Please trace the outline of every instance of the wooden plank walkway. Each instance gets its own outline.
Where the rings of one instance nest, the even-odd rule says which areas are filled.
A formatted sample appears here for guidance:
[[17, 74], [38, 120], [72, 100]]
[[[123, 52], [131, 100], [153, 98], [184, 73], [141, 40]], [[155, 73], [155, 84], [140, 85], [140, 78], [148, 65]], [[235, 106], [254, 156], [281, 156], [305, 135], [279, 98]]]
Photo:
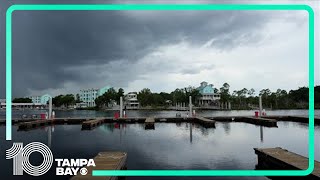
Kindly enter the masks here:
[[104, 118], [98, 118], [96, 119], [85, 121], [82, 123], [82, 130], [90, 130], [95, 128], [103, 124], [105, 120]]
[[126, 167], [127, 153], [123, 152], [100, 152], [94, 159], [95, 164], [96, 166], [95, 167], [89, 166], [91, 167], [86, 167], [88, 171], [88, 175], [83, 175], [79, 174], [71, 178], [71, 180], [86, 180], [84, 179], [91, 180], [113, 180], [118, 179], [118, 177], [110, 176], [105, 176], [93, 177], [92, 174], [92, 170], [119, 170], [126, 169]]
[[[153, 129], [154, 129], [154, 123], [157, 122], [165, 122], [169, 123], [186, 122], [195, 122], [200, 124], [206, 127], [214, 127], [215, 121], [228, 122], [242, 122], [247, 123], [269, 127], [277, 127], [277, 121], [287, 121], [294, 122], [309, 123], [308, 116], [267, 116], [260, 117], [250, 116], [225, 116], [203, 117], [154, 117], [154, 122], [152, 126], [151, 123], [146, 123], [147, 117], [132, 117], [120, 118], [116, 119], [112, 117], [77, 117], [69, 118], [71, 117], [61, 118], [55, 118], [51, 123], [59, 125], [60, 124], [81, 124], [85, 127], [82, 129], [90, 129], [103, 123], [115, 123], [113, 122], [122, 123], [144, 123], [148, 124], [147, 127]], [[52, 125], [47, 123], [43, 124], [44, 120], [38, 119], [12, 119], [12, 124], [19, 126], [18, 130], [27, 130], [35, 128], [41, 126]], [[104, 121], [99, 121], [94, 125], [87, 124], [83, 125], [83, 123], [94, 119], [104, 119]], [[320, 126], [320, 117], [315, 115], [315, 124]], [[0, 120], [0, 125], [5, 125], [6, 120]]]
[[[273, 168], [279, 168], [279, 170], [287, 169], [288, 170], [304, 170], [308, 168], [308, 158], [281, 148], [279, 147], [275, 147], [277, 148], [254, 148], [256, 155], [257, 153], [258, 159], [258, 164], [262, 164], [265, 166], [269, 166]], [[315, 178], [320, 178], [320, 163], [317, 161], [315, 161], [315, 166], [314, 170], [310, 176], [310, 177]]]
[[25, 122], [19, 123], [18, 126], [18, 130], [28, 130], [36, 128], [43, 126], [45, 126], [52, 125], [53, 123], [53, 121], [51, 120], [34, 120], [36, 121]]
[[149, 118], [146, 118], [145, 123], [145, 129], [155, 129], [155, 124], [154, 126], [155, 122], [155, 118], [151, 117], [147, 117]]
[[[262, 117], [254, 117], [248, 116], [250, 117], [245, 117], [239, 120], [241, 121], [239, 122], [245, 122], [253, 124], [265, 126], [270, 127], [277, 127], [277, 120], [273, 119], [270, 119]], [[235, 121], [238, 121], [239, 119], [235, 119]]]
[[197, 116], [193, 118], [195, 119], [195, 121], [202, 125], [203, 125], [203, 126], [208, 128], [209, 127], [215, 127], [215, 120], [208, 119], [203, 117]]

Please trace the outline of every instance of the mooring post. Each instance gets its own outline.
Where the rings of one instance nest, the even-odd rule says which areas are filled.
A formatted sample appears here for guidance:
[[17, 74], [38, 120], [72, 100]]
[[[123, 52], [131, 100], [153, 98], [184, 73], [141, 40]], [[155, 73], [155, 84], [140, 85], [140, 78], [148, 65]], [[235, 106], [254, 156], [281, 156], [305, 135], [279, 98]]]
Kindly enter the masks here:
[[259, 99], [259, 112], [260, 110], [259, 115], [260, 116], [262, 116], [262, 97], [260, 94]]
[[120, 118], [123, 118], [123, 98], [121, 95], [120, 100]]
[[52, 119], [52, 99], [50, 96], [49, 101], [49, 108], [48, 119]]
[[191, 118], [192, 114], [192, 98], [193, 97], [189, 96], [189, 115]]

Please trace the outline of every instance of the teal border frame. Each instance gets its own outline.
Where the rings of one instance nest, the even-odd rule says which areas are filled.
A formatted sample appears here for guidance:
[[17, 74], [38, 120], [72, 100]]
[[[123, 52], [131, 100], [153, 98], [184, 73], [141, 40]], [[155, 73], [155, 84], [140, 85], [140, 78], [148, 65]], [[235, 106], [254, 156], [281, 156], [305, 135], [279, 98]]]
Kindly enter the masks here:
[[6, 13], [6, 101], [7, 105], [6, 112], [6, 140], [12, 140], [12, 59], [12, 15], [14, 11], [18, 11], [55, 10], [201, 10], [271, 10], [303, 10], [308, 12], [309, 18], [309, 88], [309, 164], [308, 169], [304, 170], [94, 170], [92, 173], [93, 176], [305, 176], [311, 174], [314, 168], [314, 87], [314, 74], [314, 11], [310, 6], [302, 4], [301, 5], [297, 4], [293, 5], [287, 4], [210, 4], [139, 4], [116, 4], [112, 5], [106, 4], [99, 4], [95, 5], [89, 4], [62, 5], [42, 4], [38, 4], [26, 5], [21, 4], [10, 6]]

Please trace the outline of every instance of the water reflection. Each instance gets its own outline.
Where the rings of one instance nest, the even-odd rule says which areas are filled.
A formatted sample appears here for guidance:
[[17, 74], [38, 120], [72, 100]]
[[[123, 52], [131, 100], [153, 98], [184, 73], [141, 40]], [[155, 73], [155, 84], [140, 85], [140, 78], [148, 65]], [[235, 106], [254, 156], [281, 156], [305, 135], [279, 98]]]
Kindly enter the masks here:
[[189, 125], [190, 129], [189, 127], [190, 131], [190, 144], [192, 144], [192, 132], [193, 124], [191, 122]]
[[264, 143], [263, 142], [263, 126], [260, 126], [260, 142]]
[[44, 129], [47, 131], [47, 145], [50, 149], [51, 148], [52, 140], [52, 134], [54, 131], [54, 126], [49, 126]]
[[[156, 123], [157, 128], [153, 131], [146, 131], [144, 128], [144, 123], [134, 124], [118, 124], [116, 123], [104, 124], [90, 131], [81, 131], [81, 125], [59, 125], [52, 127], [48, 127], [48, 132], [43, 129], [37, 129], [26, 132], [24, 131], [13, 131], [13, 140], [17, 142], [22, 142], [25, 144], [35, 141], [41, 142], [50, 145], [55, 158], [91, 158], [103, 151], [124, 151], [128, 153], [127, 165], [128, 169], [254, 169], [257, 162], [257, 157], [254, 153], [253, 148], [258, 147], [276, 147], [280, 146], [293, 152], [300, 154], [304, 156], [308, 156], [308, 129], [302, 127], [297, 123], [289, 122], [287, 127], [284, 122], [278, 122], [279, 128], [272, 128], [264, 127], [243, 123], [228, 123], [216, 122], [216, 128], [205, 128], [198, 124], [186, 123], [182, 123], [178, 125], [173, 123]], [[6, 179], [11, 179], [13, 170], [8, 168], [1, 172], [1, 178]], [[315, 143], [315, 159], [320, 161], [319, 146], [319, 139], [316, 139]], [[5, 141], [0, 143], [3, 149], [8, 149], [13, 145]], [[2, 157], [0, 164], [10, 168], [11, 164]], [[315, 128], [315, 138], [320, 137], [320, 128]], [[5, 133], [0, 133], [0, 139], [5, 139]], [[0, 127], [0, 132], [5, 132], [5, 127]], [[1, 156], [5, 157], [4, 151], [0, 151]], [[50, 174], [42, 178], [47, 178]]]
[[224, 122], [223, 125], [224, 130], [227, 135], [229, 135], [230, 131], [230, 123], [228, 122]]

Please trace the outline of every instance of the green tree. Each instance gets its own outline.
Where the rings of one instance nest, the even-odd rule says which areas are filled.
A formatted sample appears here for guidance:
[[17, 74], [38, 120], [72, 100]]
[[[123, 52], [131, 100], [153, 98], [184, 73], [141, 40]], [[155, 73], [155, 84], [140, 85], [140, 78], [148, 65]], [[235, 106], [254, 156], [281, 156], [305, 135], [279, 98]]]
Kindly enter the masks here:
[[80, 96], [79, 94], [76, 94], [76, 103], [81, 103]]
[[178, 103], [182, 103], [185, 102], [186, 98], [186, 96], [183, 89], [178, 89], [178, 87], [175, 91], [171, 92], [172, 98], [173, 98], [173, 102], [174, 104]]
[[152, 93], [150, 89], [146, 88], [143, 89], [139, 92], [137, 98], [138, 96], [138, 101], [139, 101], [141, 106], [147, 106], [152, 105], [153, 100], [152, 95]]
[[15, 100], [14, 98], [12, 102], [15, 103], [32, 103], [32, 100], [29, 98], [15, 98]]
[[222, 102], [226, 102], [230, 101], [230, 98], [231, 96], [229, 92], [230, 85], [228, 83], [224, 83], [222, 87], [220, 89], [220, 101]]
[[62, 105], [67, 106], [75, 104], [76, 102], [75, 98], [73, 94], [67, 94], [65, 95], [59, 95], [53, 98], [52, 100], [53, 104], [57, 107], [61, 107]]
[[116, 101], [119, 105], [120, 103], [120, 97], [123, 97], [124, 95], [124, 89], [123, 88], [119, 88], [117, 93], [117, 97]]

